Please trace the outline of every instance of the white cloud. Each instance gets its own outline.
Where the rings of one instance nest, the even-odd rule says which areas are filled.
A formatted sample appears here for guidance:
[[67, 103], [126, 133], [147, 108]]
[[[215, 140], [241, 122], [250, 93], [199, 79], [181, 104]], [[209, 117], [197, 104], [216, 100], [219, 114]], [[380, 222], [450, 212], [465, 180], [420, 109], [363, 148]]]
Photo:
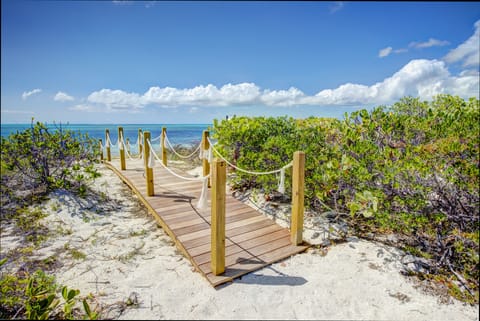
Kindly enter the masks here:
[[134, 1], [122, 0], [113, 0], [113, 2], [112, 0], [113, 4], [118, 5], [129, 5], [134, 3]]
[[475, 28], [475, 33], [467, 40], [456, 48], [451, 50], [443, 59], [448, 63], [462, 62], [462, 67], [474, 67], [480, 65], [480, 19], [474, 24]]
[[[189, 112], [195, 112], [202, 106], [218, 107], [227, 106], [264, 106], [283, 107], [309, 105], [314, 106], [368, 104], [386, 104], [391, 103], [405, 96], [413, 96], [428, 100], [433, 96], [442, 93], [446, 93], [460, 96], [464, 98], [478, 97], [479, 77], [478, 72], [470, 71], [465, 71], [456, 76], [450, 74], [444, 61], [419, 59], [411, 61], [391, 76], [370, 86], [362, 84], [347, 83], [333, 89], [325, 89], [312, 96], [307, 95], [295, 87], [291, 87], [287, 90], [279, 90], [261, 89], [253, 83], [228, 84], [218, 88], [212, 84], [191, 88], [179, 89], [171, 87], [151, 87], [143, 95], [116, 90], [104, 89], [90, 94], [87, 101], [97, 106], [106, 106], [112, 110], [123, 110], [134, 112], [147, 105], [156, 105], [160, 107], [175, 108], [179, 106], [191, 106]], [[76, 109], [81, 111], [81, 104]]]
[[387, 47], [385, 48], [380, 50], [378, 55], [380, 58], [387, 57], [392, 51], [392, 47]]
[[[151, 87], [143, 94], [125, 92], [121, 90], [104, 89], [91, 93], [86, 100], [92, 105], [76, 105], [73, 110], [99, 110], [105, 106], [111, 111], [122, 110], [130, 112], [137, 112], [147, 105], [154, 105], [164, 108], [175, 108], [179, 106], [191, 106], [190, 112], [198, 112], [198, 107], [209, 106], [213, 107], [232, 106], [266, 106], [283, 107], [309, 105], [311, 106], [368, 104], [373, 105], [392, 103], [405, 96], [412, 96], [427, 100], [441, 93], [456, 95], [466, 99], [472, 97], [479, 98], [480, 74], [477, 70], [468, 69], [462, 71], [456, 76], [450, 74], [446, 63], [462, 61], [464, 66], [478, 66], [479, 52], [480, 20], [475, 23], [476, 29], [474, 35], [447, 55], [443, 60], [432, 60], [420, 59], [412, 60], [391, 76], [372, 85], [347, 83], [333, 89], [325, 89], [312, 96], [308, 96], [294, 86], [286, 90], [261, 89], [254, 83], [227, 84], [219, 88], [212, 84], [198, 86], [191, 88], [178, 89], [171, 87]], [[406, 52], [406, 49], [394, 49], [387, 47], [378, 52], [380, 57], [385, 57], [392, 53]], [[439, 41], [431, 38], [428, 42], [414, 44], [422, 48], [433, 45], [439, 45]], [[40, 90], [24, 93], [26, 97]]]
[[74, 99], [75, 98], [71, 96], [66, 93], [60, 91], [54, 96], [54, 100], [57, 101], [65, 102], [68, 101], [73, 101]]
[[342, 9], [344, 6], [345, 5], [343, 1], [337, 1], [331, 6], [330, 7], [330, 14], [333, 14], [338, 11]]
[[397, 54], [399, 53], [403, 53], [408, 51], [409, 50], [405, 48], [395, 49], [391, 48], [390, 46], [380, 50], [378, 56], [379, 57], [381, 58], [386, 57], [393, 53]]
[[93, 105], [82, 104], [78, 104], [78, 105], [73, 106], [69, 108], [69, 110], [76, 111], [85, 111], [90, 112], [95, 111], [95, 107], [91, 106]]
[[425, 60], [421, 59], [411, 61], [397, 72], [391, 76], [371, 86], [349, 83], [342, 85], [335, 89], [330, 89], [322, 90], [314, 96], [305, 98], [305, 102], [309, 104], [320, 105], [339, 105], [362, 104], [386, 104], [391, 103], [405, 96], [417, 96], [422, 99], [429, 100], [435, 95], [443, 93], [448, 93], [454, 95], [458, 95], [464, 98], [478, 97], [479, 78], [474, 75], [468, 74], [461, 74], [457, 77], [451, 76], [443, 61], [433, 60]]
[[409, 45], [409, 47], [418, 48], [416, 49], [423, 48], [427, 48], [435, 46], [445, 46], [451, 44], [447, 41], [445, 41], [434, 39], [435, 38], [431, 38], [426, 42], [411, 42]]
[[144, 105], [140, 96], [136, 93], [127, 93], [123, 91], [119, 90], [102, 89], [102, 90], [91, 93], [88, 97], [87, 100], [92, 103], [96, 103], [103, 104], [110, 108], [114, 109], [135, 108], [142, 108]]
[[268, 90], [264, 90], [260, 98], [261, 102], [268, 106], [289, 106], [298, 105], [305, 96], [303, 92], [296, 88], [290, 87], [288, 91], [282, 90], [275, 91]]
[[1, 109], [1, 113], [10, 114], [36, 114], [32, 111], [24, 110], [17, 110], [5, 109]]
[[29, 97], [33, 95], [41, 92], [43, 90], [36, 88], [38, 89], [34, 89], [31, 91], [27, 92], [23, 92], [22, 97], [23, 100], [25, 100]]

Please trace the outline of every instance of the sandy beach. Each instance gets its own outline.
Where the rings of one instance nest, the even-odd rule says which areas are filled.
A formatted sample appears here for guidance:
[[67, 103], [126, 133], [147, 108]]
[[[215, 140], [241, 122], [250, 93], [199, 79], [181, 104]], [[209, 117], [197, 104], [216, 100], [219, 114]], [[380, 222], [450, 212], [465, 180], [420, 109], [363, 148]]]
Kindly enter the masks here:
[[[344, 243], [312, 248], [305, 252], [246, 275], [230, 283], [214, 288], [207, 281], [176, 248], [173, 243], [130, 190], [112, 171], [100, 165], [101, 176], [91, 188], [109, 195], [102, 199], [80, 199], [65, 191], [52, 194], [42, 206], [48, 214], [46, 223], [52, 231], [57, 231], [56, 236], [50, 238], [33, 253], [34, 258], [43, 259], [55, 256], [57, 263], [54, 273], [58, 282], [80, 290], [82, 295], [91, 294], [102, 310], [103, 318], [124, 319], [306, 319], [324, 320], [341, 319], [354, 320], [478, 320], [478, 306], [472, 306], [428, 292], [416, 280], [401, 273], [405, 268], [405, 254], [401, 251], [381, 244], [353, 238]], [[306, 215], [304, 239], [312, 244], [325, 244], [324, 233], [315, 220]], [[19, 245], [19, 238], [10, 226], [2, 226], [1, 252], [12, 250]], [[278, 209], [277, 222], [288, 225]], [[6, 264], [6, 270], [16, 267]]]

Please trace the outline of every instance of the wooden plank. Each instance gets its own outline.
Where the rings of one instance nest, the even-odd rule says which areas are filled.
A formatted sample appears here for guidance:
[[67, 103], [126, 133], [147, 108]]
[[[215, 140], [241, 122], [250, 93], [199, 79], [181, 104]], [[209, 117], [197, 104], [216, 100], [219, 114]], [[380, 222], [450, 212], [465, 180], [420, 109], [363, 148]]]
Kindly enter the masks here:
[[[258, 258], [258, 256], [275, 250], [288, 245], [291, 244], [289, 236], [288, 235], [279, 239], [253, 247], [247, 250], [242, 250], [238, 252], [225, 257], [225, 268], [242, 262], [243, 261], [254, 261], [258, 263], [265, 263], [262, 259]], [[211, 272], [211, 264], [207, 263], [198, 265], [200, 269], [203, 273], [207, 274]]]
[[[227, 230], [226, 235], [227, 239], [253, 230], [258, 230], [265, 227], [269, 226], [276, 225], [273, 221], [269, 220], [254, 222], [248, 225], [243, 226], [243, 227], [232, 230]], [[202, 245], [210, 242], [209, 234], [205, 234], [207, 235], [202, 235], [197, 238], [193, 238], [193, 239], [182, 242], [187, 249]]]
[[209, 272], [206, 276], [209, 281], [213, 286], [217, 286], [224, 283], [231, 281], [236, 278], [261, 268], [275, 262], [286, 258], [298, 253], [305, 251], [309, 246], [299, 246], [287, 245], [287, 246], [280, 248], [273, 251], [260, 256], [257, 261], [245, 261], [235, 264], [231, 266], [227, 267], [225, 273], [220, 276], [216, 276]]
[[[120, 173], [120, 164], [104, 162], [112, 168], [139, 197], [172, 239], [185, 256], [190, 259], [196, 270], [202, 273], [214, 287], [274, 262], [305, 250], [309, 245], [299, 246], [291, 245], [288, 229], [283, 228], [251, 207], [243, 203], [230, 195], [225, 195], [225, 202], [228, 206], [225, 211], [224, 224], [225, 231], [224, 242], [224, 273], [217, 276], [212, 273], [211, 246], [211, 212], [207, 209], [199, 210], [194, 207], [201, 191], [201, 185], [196, 182], [185, 182], [173, 176], [164, 169], [155, 167], [155, 195], [147, 197], [147, 187], [143, 169], [130, 167]], [[145, 163], [139, 160], [135, 163], [141, 166]], [[162, 181], [168, 186], [163, 186]]]
[[[257, 247], [270, 242], [283, 238], [290, 236], [287, 230], [277, 230], [277, 231], [253, 238], [240, 242], [236, 242], [226, 247], [225, 254], [227, 257], [243, 251], [248, 250], [254, 247]], [[194, 256], [192, 255], [192, 251], [189, 251], [195, 261], [199, 265], [210, 262], [210, 257], [209, 253], [204, 253], [200, 255]]]

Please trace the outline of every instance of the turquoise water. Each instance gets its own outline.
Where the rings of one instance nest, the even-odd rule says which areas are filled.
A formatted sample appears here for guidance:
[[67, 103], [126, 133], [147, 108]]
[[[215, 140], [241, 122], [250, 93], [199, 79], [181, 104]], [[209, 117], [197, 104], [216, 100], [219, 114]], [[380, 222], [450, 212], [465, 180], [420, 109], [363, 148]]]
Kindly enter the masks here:
[[[86, 134], [93, 138], [100, 139], [105, 143], [105, 130], [109, 128], [111, 143], [116, 144], [118, 136], [118, 126], [122, 126], [124, 131], [124, 137], [129, 139], [132, 145], [136, 144], [138, 135], [138, 128], [144, 131], [150, 131], [152, 140], [160, 135], [163, 127], [167, 127], [167, 135], [171, 143], [174, 145], [180, 144], [185, 145], [197, 145], [201, 140], [202, 134], [204, 130], [208, 130], [211, 124], [123, 124], [119, 125], [105, 124], [61, 124], [62, 128], [67, 129]], [[31, 124], [1, 124], [1, 136], [6, 136], [17, 131], [22, 131], [31, 127]], [[60, 125], [47, 124], [48, 128], [54, 129], [59, 127]], [[154, 141], [154, 145], [159, 145], [159, 141]], [[112, 148], [113, 153], [116, 148]]]
[[[150, 131], [152, 138], [158, 137], [161, 133], [162, 127], [167, 127], [167, 134], [172, 144], [193, 144], [201, 140], [202, 132], [209, 129], [207, 128], [212, 124], [124, 124], [116, 126], [111, 124], [61, 124], [62, 128], [80, 132], [84, 134], [87, 133], [91, 137], [105, 140], [105, 130], [109, 129], [111, 142], [115, 143], [117, 140], [118, 126], [123, 126], [124, 133], [124, 137], [129, 139], [132, 144], [136, 142], [138, 134], [138, 129], [142, 129], [144, 131]], [[30, 127], [32, 124], [1, 124], [1, 136], [7, 136], [11, 133], [24, 130]], [[48, 127], [54, 129], [60, 126], [48, 124]]]

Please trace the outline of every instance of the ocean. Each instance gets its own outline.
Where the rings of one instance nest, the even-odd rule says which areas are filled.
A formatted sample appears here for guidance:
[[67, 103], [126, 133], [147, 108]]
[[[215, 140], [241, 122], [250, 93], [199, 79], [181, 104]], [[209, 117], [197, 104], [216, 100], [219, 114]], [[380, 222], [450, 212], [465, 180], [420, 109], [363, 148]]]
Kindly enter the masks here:
[[[172, 145], [197, 145], [201, 140], [203, 131], [209, 129], [213, 124], [123, 124], [119, 125], [109, 124], [61, 124], [62, 128], [67, 129], [84, 134], [88, 134], [91, 138], [102, 139], [105, 144], [105, 130], [109, 128], [110, 139], [113, 144], [116, 144], [118, 136], [118, 126], [123, 127], [125, 141], [128, 137], [131, 145], [136, 145], [138, 134], [138, 130], [146, 131], [150, 131], [152, 140], [161, 135], [162, 127], [166, 127], [167, 131], [167, 135]], [[7, 136], [18, 131], [22, 131], [30, 127], [32, 124], [1, 124], [1, 136]], [[59, 124], [47, 124], [48, 128], [54, 129], [59, 127]], [[158, 141], [152, 141], [152, 144], [159, 145]], [[116, 148], [112, 148], [112, 153], [115, 153]]]

